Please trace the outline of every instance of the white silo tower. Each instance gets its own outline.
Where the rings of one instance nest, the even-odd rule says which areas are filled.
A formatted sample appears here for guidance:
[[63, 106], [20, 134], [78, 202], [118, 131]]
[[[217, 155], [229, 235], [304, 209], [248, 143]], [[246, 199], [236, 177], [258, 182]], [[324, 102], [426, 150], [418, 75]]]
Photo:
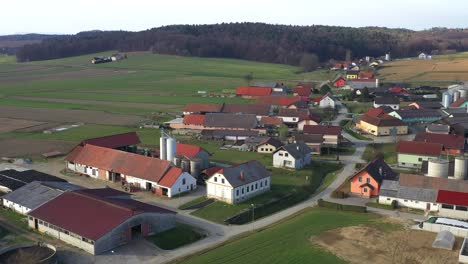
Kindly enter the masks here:
[[457, 157], [455, 158], [454, 173], [454, 178], [458, 180], [462, 180], [467, 179], [468, 169], [468, 160], [464, 157]]
[[446, 160], [435, 159], [433, 160], [429, 160], [428, 163], [428, 172], [427, 176], [431, 177], [444, 178], [448, 178], [449, 162], [450, 161]]
[[174, 162], [174, 158], [176, 154], [176, 141], [174, 138], [170, 137], [169, 136], [166, 140], [166, 160], [171, 161], [169, 162]]
[[160, 159], [162, 160], [166, 160], [166, 142], [167, 139], [163, 131], [162, 131], [160, 139]]

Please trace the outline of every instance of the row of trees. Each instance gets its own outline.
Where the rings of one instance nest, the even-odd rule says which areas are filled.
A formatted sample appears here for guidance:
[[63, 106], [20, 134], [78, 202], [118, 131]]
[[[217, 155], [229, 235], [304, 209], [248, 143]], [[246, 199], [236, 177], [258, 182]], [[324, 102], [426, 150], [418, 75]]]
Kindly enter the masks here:
[[132, 51], [152, 51], [156, 53], [189, 56], [234, 58], [294, 65], [302, 65], [305, 70], [315, 67], [319, 61], [325, 61], [331, 58], [345, 59], [348, 49], [354, 57], [375, 56], [381, 56], [387, 52], [391, 52], [395, 57], [413, 56], [422, 51], [427, 52], [434, 50], [468, 50], [468, 32], [464, 31], [450, 33], [448, 29], [433, 31], [423, 31], [417, 32], [408, 30], [367, 27], [368, 28], [356, 28], [329, 26], [298, 26], [272, 25], [260, 23], [226, 23], [211, 25], [179, 25], [162, 27], [139, 32], [112, 31], [100, 32], [102, 31], [85, 32], [70, 36], [61, 36], [47, 39], [38, 44], [26, 45], [16, 53], [19, 62], [37, 60], [41, 60], [73, 56], [115, 49], [125, 52]]

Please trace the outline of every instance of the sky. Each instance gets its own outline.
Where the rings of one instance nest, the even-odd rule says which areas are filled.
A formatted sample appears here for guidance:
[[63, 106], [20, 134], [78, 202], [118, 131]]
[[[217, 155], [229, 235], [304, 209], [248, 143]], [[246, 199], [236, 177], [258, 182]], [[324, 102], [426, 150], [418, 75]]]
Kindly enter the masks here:
[[165, 25], [180, 24], [209, 24], [227, 22], [261, 22], [273, 24], [302, 25], [333, 25], [359, 27], [366, 26], [383, 26], [391, 28], [406, 28], [418, 30], [434, 27], [468, 28], [468, 1], [464, 0], [321, 0], [237, 0], [233, 1], [217, 0], [169, 0], [163, 1], [155, 0], [15, 0], [13, 1], [2, 1], [0, 8], [0, 35], [24, 33], [71, 34], [82, 31], [95, 30], [121, 30], [138, 31]]

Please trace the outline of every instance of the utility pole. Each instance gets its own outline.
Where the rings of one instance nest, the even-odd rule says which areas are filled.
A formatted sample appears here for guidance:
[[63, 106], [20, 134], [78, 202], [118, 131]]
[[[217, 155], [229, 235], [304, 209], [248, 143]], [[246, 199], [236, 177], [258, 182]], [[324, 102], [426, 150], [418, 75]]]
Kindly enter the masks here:
[[254, 230], [254, 221], [255, 217], [254, 219], [254, 213], [255, 205], [253, 204], [251, 204], [252, 210], [252, 233]]

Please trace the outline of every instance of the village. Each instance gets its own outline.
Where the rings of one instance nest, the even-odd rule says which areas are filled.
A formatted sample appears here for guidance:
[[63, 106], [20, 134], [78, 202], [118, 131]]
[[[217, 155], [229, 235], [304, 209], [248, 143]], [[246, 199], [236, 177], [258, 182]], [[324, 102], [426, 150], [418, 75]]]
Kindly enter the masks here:
[[[158, 135], [159, 148], [142, 147], [137, 131], [84, 139], [67, 153], [55, 152], [44, 153], [47, 163], [17, 163], [15, 158], [5, 159], [11, 163], [0, 163], [0, 188], [4, 210], [19, 220], [23, 216], [30, 231], [46, 235], [44, 242], [62, 241], [72, 253], [79, 249], [87, 253], [74, 253], [85, 259], [92, 257], [110, 257], [119, 250], [156, 250], [135, 242], [146, 236], [148, 241], [158, 241], [161, 234], [175, 230], [183, 234], [174, 247], [154, 242], [165, 253], [158, 256], [160, 262], [202, 249], [251, 229], [262, 228], [309, 206], [339, 208], [344, 211], [371, 212], [412, 221], [411, 229], [438, 233], [432, 246], [456, 252], [461, 263], [468, 263], [468, 159], [465, 155], [468, 129], [468, 86], [458, 83], [446, 87], [430, 86], [413, 86], [403, 83], [378, 80], [378, 68], [392, 60], [387, 54], [379, 58], [366, 57], [354, 62], [350, 61], [336, 62], [330, 70], [336, 75], [334, 79], [320, 81], [286, 82], [275, 80], [271, 83], [250, 81], [248, 86], [232, 87], [234, 98], [246, 99], [249, 103], [189, 103], [169, 120], [160, 123], [144, 124]], [[415, 60], [431, 60], [432, 56], [421, 53]], [[213, 154], [226, 153], [225, 163]], [[241, 163], [236, 156], [245, 157]]]

